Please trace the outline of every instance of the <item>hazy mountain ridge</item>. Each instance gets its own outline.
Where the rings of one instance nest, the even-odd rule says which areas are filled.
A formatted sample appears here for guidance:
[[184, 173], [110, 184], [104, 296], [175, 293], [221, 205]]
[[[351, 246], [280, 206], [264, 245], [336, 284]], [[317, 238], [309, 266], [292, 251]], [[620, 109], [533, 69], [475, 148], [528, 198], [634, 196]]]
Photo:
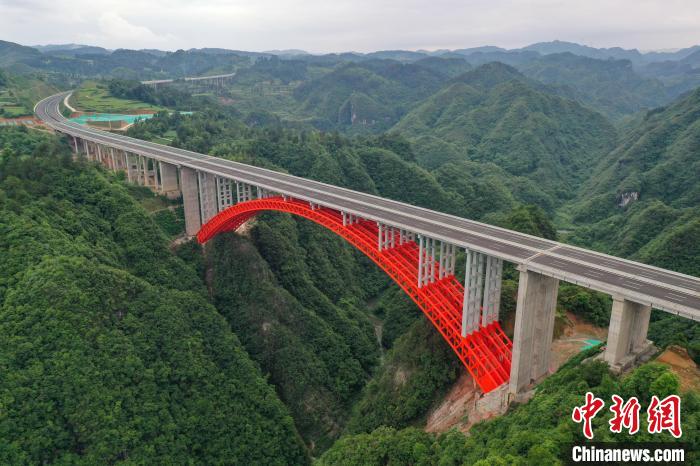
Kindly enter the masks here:
[[544, 88], [507, 65], [493, 63], [475, 69], [455, 78], [441, 90], [408, 113], [394, 128], [415, 143], [415, 149], [419, 163], [435, 169], [447, 161], [471, 160], [495, 163], [513, 175], [526, 177], [534, 181], [553, 196], [563, 199], [573, 195], [576, 181], [581, 179], [582, 171], [613, 147], [616, 132], [603, 117], [567, 99], [543, 92]]

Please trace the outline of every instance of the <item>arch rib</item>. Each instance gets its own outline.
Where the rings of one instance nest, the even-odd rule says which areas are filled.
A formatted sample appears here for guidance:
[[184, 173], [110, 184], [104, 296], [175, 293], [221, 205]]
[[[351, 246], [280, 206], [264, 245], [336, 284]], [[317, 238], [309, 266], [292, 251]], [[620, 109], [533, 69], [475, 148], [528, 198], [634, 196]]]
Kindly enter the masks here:
[[484, 393], [488, 392], [507, 382], [509, 377], [512, 344], [496, 320], [465, 337], [461, 335], [462, 304], [464, 288], [452, 275], [439, 278], [421, 288], [417, 287], [419, 254], [417, 244], [412, 241], [379, 251], [377, 247], [378, 226], [374, 221], [364, 220], [349, 224], [343, 221], [343, 213], [323, 206], [312, 208], [308, 202], [277, 196], [238, 203], [217, 214], [201, 227], [196, 239], [203, 244], [218, 234], [235, 230], [252, 217], [263, 211], [275, 211], [286, 212], [306, 218], [336, 233], [362, 252], [390, 276], [419, 307], [451, 347]]

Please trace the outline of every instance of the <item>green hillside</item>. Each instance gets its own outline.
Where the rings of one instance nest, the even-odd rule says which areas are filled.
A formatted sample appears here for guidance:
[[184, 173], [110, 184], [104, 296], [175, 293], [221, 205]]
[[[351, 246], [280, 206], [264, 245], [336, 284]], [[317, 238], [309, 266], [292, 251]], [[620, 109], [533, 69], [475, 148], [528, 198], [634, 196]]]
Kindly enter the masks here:
[[496, 164], [512, 175], [526, 178], [534, 182], [558, 202], [573, 196], [588, 169], [613, 146], [616, 137], [614, 129], [604, 117], [572, 101], [550, 94], [512, 68], [499, 63], [491, 63], [461, 75], [406, 115], [394, 128], [413, 142], [419, 163], [429, 168], [436, 168], [447, 162], [469, 160]]
[[342, 129], [358, 132], [379, 132], [392, 126], [404, 112], [418, 101], [434, 92], [444, 80], [444, 76], [428, 68], [386, 60], [374, 60], [357, 64], [347, 64], [317, 79], [306, 82], [296, 89], [295, 96], [300, 103], [301, 110], [318, 118], [315, 125], [322, 129]]
[[[437, 436], [413, 427], [400, 430], [388, 427], [380, 427], [372, 432], [345, 436], [320, 458], [319, 465], [348, 466], [395, 464], [462, 465], [488, 466], [497, 465], [557, 465], [568, 464], [569, 450], [566, 446], [585, 441], [580, 426], [571, 421], [571, 413], [574, 406], [580, 405], [586, 392], [590, 391], [607, 400], [613, 393], [624, 397], [637, 396], [642, 406], [647, 406], [652, 394], [660, 396], [679, 392], [678, 380], [665, 366], [652, 363], [644, 365], [624, 377], [611, 376], [605, 363], [599, 361], [582, 363], [584, 358], [595, 353], [598, 349], [592, 349], [576, 357], [539, 385], [537, 393], [527, 404], [514, 406], [507, 415], [480, 423], [472, 428], [468, 437], [455, 430]], [[653, 435], [646, 432], [646, 420], [643, 416], [640, 432], [635, 435], [611, 434], [607, 424], [612, 415], [606, 408], [593, 421], [595, 440], [602, 442], [680, 442], [667, 433]], [[694, 391], [682, 395], [684, 441], [688, 446], [697, 444], [700, 419], [700, 398]], [[698, 452], [688, 447], [686, 461], [694, 465], [698, 460]]]
[[0, 386], [0, 463], [7, 464], [69, 463], [74, 464], [138, 463], [159, 464], [189, 463], [304, 464], [308, 459], [287, 411], [222, 317], [206, 298], [206, 290], [193, 268], [170, 253], [166, 237], [128, 193], [123, 181], [118, 181], [85, 164], [71, 162], [67, 146], [51, 137], [24, 130], [0, 128], [0, 254]]
[[[675, 235], [692, 226], [700, 200], [700, 186], [698, 180], [700, 165], [696, 155], [700, 149], [700, 89], [667, 107], [649, 112], [639, 126], [626, 133], [618, 146], [602, 159], [583, 189], [577, 201], [568, 208], [574, 223], [584, 227], [573, 238], [579, 242], [593, 243], [606, 250], [627, 255], [641, 254], [644, 246], [656, 239], [657, 248], [662, 236]], [[700, 274], [697, 264], [700, 256], [691, 243], [684, 254], [692, 264], [694, 256], [695, 266], [684, 266], [682, 272]]]
[[602, 60], [578, 56], [571, 53], [548, 54], [537, 60], [520, 67], [520, 71], [528, 77], [547, 84], [561, 86], [563, 93], [613, 119], [617, 119], [644, 109], [650, 109], [666, 103], [670, 100], [669, 92], [659, 80], [641, 77], [633, 68], [632, 63], [626, 60]]
[[30, 74], [19, 75], [6, 71], [0, 68], [0, 118], [12, 118], [22, 116], [29, 116], [33, 114], [33, 108], [34, 104], [43, 98], [57, 92], [56, 88], [42, 78]]

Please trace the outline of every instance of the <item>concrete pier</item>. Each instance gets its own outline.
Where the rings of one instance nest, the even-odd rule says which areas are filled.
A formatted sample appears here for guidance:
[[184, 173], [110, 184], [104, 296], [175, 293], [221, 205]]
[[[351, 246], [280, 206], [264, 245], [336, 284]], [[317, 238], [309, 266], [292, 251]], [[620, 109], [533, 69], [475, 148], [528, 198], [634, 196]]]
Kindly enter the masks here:
[[176, 198], [180, 196], [180, 191], [178, 183], [177, 166], [175, 165], [163, 162], [159, 162], [161, 181], [160, 192], [170, 198]]
[[186, 234], [190, 236], [196, 235], [201, 226], [199, 195], [197, 173], [194, 169], [183, 167], [180, 170], [180, 176], [184, 210]]
[[532, 383], [548, 373], [551, 351], [557, 297], [559, 280], [530, 271], [521, 270], [520, 274], [511, 366], [510, 384], [509, 391], [513, 394], [519, 394]]
[[204, 172], [197, 172], [199, 184], [199, 199], [201, 210], [201, 215], [202, 223], [205, 223], [218, 213], [217, 193], [215, 176]]
[[653, 344], [646, 339], [650, 318], [651, 306], [637, 303], [614, 296], [608, 335], [608, 339], [604, 358], [614, 372], [620, 372], [634, 365], [638, 359], [653, 350]]

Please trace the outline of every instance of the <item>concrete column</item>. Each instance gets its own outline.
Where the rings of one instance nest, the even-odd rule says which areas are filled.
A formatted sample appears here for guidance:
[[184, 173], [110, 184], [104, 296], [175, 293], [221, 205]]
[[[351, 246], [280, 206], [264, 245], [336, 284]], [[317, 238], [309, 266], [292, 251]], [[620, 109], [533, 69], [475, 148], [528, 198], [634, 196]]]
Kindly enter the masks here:
[[158, 161], [154, 159], [152, 161], [153, 171], [152, 169], [154, 180], [154, 187], [157, 192], [162, 192], [161, 179], [160, 180], [159, 169], [160, 165]]
[[200, 208], [198, 186], [197, 173], [194, 169], [183, 167], [180, 170], [180, 176], [184, 210], [186, 234], [190, 236], [196, 235], [201, 226]]
[[198, 172], [199, 190], [199, 198], [201, 210], [201, 219], [202, 223], [205, 223], [218, 213], [217, 208], [218, 208], [215, 176], [204, 172]]
[[419, 253], [418, 276], [418, 287], [420, 288], [434, 282], [435, 272], [435, 240], [423, 235], [419, 235]]
[[502, 260], [495, 257], [488, 256], [486, 260], [485, 285], [483, 299], [482, 326], [486, 326], [498, 319], [500, 305], [500, 301], [502, 280]]
[[481, 310], [483, 286], [485, 255], [477, 252], [467, 250], [467, 256], [465, 278], [465, 286], [462, 315], [462, 336], [465, 337], [478, 329], [481, 319]]
[[136, 163], [136, 178], [137, 184], [144, 186], [146, 185], [146, 180], [144, 164], [144, 157], [138, 154], [134, 154], [135, 159]]
[[417, 279], [417, 283], [418, 289], [422, 287], [424, 283], [423, 275], [424, 273], [424, 261], [425, 239], [423, 235], [419, 235], [419, 241], [418, 239], [419, 246], [418, 269]]
[[179, 190], [177, 172], [177, 166], [175, 165], [164, 162], [159, 162], [161, 178], [161, 193], [165, 195], [169, 198], [174, 198], [179, 197], [180, 193]]
[[520, 275], [514, 334], [509, 391], [514, 394], [519, 393], [533, 382], [539, 379], [549, 371], [549, 365], [559, 280], [530, 271], [521, 270]]
[[109, 148], [110, 154], [110, 167], [115, 173], [118, 169], [117, 162], [115, 155], [113, 146]]
[[234, 203], [233, 197], [232, 180], [226, 178], [220, 177], [216, 177], [216, 183], [218, 206], [218, 211], [222, 211], [233, 205]]
[[637, 357], [651, 347], [651, 343], [646, 339], [650, 317], [651, 310], [650, 306], [633, 302], [620, 297], [613, 297], [613, 302], [607, 343], [604, 358], [614, 371], [621, 371], [633, 365], [636, 361]]
[[236, 181], [236, 197], [238, 203], [253, 200], [253, 187], [245, 183]]

